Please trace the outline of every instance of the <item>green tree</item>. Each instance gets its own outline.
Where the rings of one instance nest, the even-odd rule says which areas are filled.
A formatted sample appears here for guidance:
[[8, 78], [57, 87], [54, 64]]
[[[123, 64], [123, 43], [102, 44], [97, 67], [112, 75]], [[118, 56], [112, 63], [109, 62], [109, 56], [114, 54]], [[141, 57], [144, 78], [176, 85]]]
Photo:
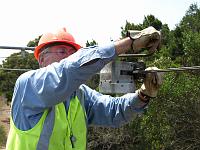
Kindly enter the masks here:
[[34, 47], [38, 45], [39, 41], [39, 40], [41, 37], [40, 35], [39, 37], [34, 39], [34, 40], [29, 41], [27, 45], [29, 47]]
[[[15, 53], [11, 55], [2, 62], [4, 63], [0, 66], [4, 68], [17, 69], [35, 69], [39, 68], [38, 63], [34, 57], [33, 53], [24, 52], [24, 56], [20, 53]], [[15, 83], [17, 79], [21, 74], [25, 72], [26, 71], [11, 71], [1, 70], [0, 73], [0, 81], [1, 79], [0, 88], [0, 93], [4, 93], [9, 102], [12, 98], [12, 95]], [[34, 47], [38, 45], [39, 39], [42, 37], [40, 36], [37, 38], [36, 38], [28, 43], [27, 46], [30, 47]]]
[[182, 64], [185, 66], [192, 66], [199, 65], [200, 63], [200, 32], [195, 32], [189, 31], [186, 33], [184, 33], [184, 40], [183, 44], [184, 48], [183, 51], [184, 49], [184, 56], [182, 60]]
[[131, 23], [127, 21], [126, 22], [125, 26], [123, 27], [122, 25], [121, 30], [122, 30], [121, 33], [122, 37], [126, 37], [126, 34], [128, 30], [141, 30], [150, 26], [153, 26], [155, 29], [160, 30], [162, 29], [162, 22], [154, 16], [152, 15], [146, 15], [148, 16], [144, 16], [144, 19], [142, 24], [139, 24], [137, 25], [133, 23]]
[[[22, 58], [21, 53], [15, 53], [10, 56], [4, 60], [2, 66], [3, 68], [20, 69], [36, 69], [38, 68], [38, 64], [33, 55], [33, 53], [31, 53], [25, 52], [25, 57], [23, 57]], [[0, 85], [0, 91], [1, 93], [5, 93], [6, 97], [9, 100], [7, 101], [11, 101], [13, 90], [16, 80], [24, 71], [11, 71], [1, 70], [0, 75], [1, 82]]]
[[86, 46], [87, 47], [97, 45], [99, 44], [94, 40], [90, 41], [90, 43], [87, 39]]
[[191, 4], [186, 14], [183, 18], [180, 23], [180, 28], [182, 32], [182, 42], [184, 55], [184, 59], [182, 62], [183, 65], [199, 65], [200, 61], [200, 52], [199, 50], [200, 46], [199, 42], [200, 42], [199, 36], [200, 38], [200, 10], [197, 5], [198, 4]]
[[160, 30], [162, 29], [162, 22], [158, 19], [154, 17], [156, 16], [152, 15], [148, 15], [144, 17], [143, 23], [142, 27], [145, 28], [150, 27], [148, 26], [153, 26], [155, 29]]
[[185, 15], [180, 22], [180, 26], [183, 31], [185, 32], [189, 31], [196, 32], [200, 32], [200, 23], [199, 25], [200, 19], [200, 11], [197, 4], [192, 4], [188, 7], [190, 8], [187, 10]]

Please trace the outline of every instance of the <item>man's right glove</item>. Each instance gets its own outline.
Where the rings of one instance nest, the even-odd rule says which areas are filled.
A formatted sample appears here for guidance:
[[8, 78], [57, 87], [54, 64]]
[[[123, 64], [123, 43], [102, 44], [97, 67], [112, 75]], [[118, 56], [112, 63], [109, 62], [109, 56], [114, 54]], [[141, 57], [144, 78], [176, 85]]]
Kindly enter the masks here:
[[[144, 96], [147, 96], [151, 98], [156, 97], [159, 89], [163, 82], [163, 77], [164, 73], [162, 72], [153, 72], [151, 73], [147, 73], [145, 79], [144, 78], [144, 82], [141, 87], [141, 88], [136, 91], [139, 95], [140, 94]], [[144, 70], [158, 70], [158, 68], [156, 67], [150, 67], [146, 69]]]
[[135, 30], [130, 30], [127, 32], [127, 36], [131, 38], [133, 40], [132, 44], [132, 48], [135, 54], [136, 53], [141, 49], [144, 48], [147, 48], [149, 51], [149, 53], [152, 53], [156, 51], [156, 49], [159, 49], [161, 40], [161, 33], [158, 31], [153, 27], [148, 27], [141, 31]]

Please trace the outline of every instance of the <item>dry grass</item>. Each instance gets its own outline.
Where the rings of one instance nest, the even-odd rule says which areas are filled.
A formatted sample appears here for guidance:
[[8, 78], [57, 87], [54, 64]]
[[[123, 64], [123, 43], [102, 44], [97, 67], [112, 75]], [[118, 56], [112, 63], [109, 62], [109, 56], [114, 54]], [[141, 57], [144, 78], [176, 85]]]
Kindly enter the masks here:
[[7, 106], [8, 105], [1, 102], [3, 101], [0, 101], [0, 125], [2, 125], [5, 129], [7, 134], [9, 130], [9, 122], [10, 112], [10, 108], [11, 107]]
[[[9, 125], [10, 127], [9, 123], [10, 109], [9, 105], [8, 107], [7, 104], [3, 103], [2, 99], [0, 97], [0, 133], [1, 131], [0, 136], [1, 134], [0, 141], [1, 139], [0, 143], [0, 150], [1, 150], [5, 149], [3, 148], [5, 146], [6, 140], [9, 130]], [[2, 149], [1, 146], [2, 146], [3, 146]]]

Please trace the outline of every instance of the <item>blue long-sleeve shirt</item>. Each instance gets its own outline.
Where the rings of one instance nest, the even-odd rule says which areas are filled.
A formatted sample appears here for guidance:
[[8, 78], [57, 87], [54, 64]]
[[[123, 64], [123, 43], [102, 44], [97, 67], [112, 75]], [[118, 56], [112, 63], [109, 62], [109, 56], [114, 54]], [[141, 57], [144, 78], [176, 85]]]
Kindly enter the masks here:
[[136, 114], [142, 112], [146, 104], [140, 101], [136, 93], [130, 93], [125, 95], [121, 97], [112, 97], [108, 95], [104, 95], [96, 91], [89, 88], [88, 86], [84, 85], [85, 81], [90, 77], [101, 70], [105, 64], [113, 60], [116, 56], [116, 52], [113, 43], [112, 43], [103, 47], [96, 46], [92, 46], [87, 48], [83, 48], [67, 58], [64, 59], [59, 62], [52, 63], [46, 67], [24, 73], [17, 79], [14, 90], [12, 102], [12, 109], [11, 114], [13, 121], [17, 128], [23, 130], [27, 130], [33, 127], [38, 122], [42, 115], [45, 109], [49, 108], [63, 101], [66, 107], [66, 113], [68, 110], [69, 101], [75, 93], [78, 88], [83, 91], [84, 95], [84, 103], [87, 116], [88, 125], [94, 124], [92, 125], [111, 126], [116, 127], [124, 123], [133, 119]]

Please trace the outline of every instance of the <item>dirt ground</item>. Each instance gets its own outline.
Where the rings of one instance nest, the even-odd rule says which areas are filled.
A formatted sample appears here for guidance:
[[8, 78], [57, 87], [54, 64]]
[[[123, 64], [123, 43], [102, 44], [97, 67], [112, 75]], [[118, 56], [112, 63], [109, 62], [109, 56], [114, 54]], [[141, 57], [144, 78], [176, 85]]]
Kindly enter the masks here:
[[[9, 106], [3, 102], [3, 101], [0, 97], [0, 125], [2, 125], [3, 126], [5, 130], [7, 135], [8, 135], [9, 129], [9, 125], [10, 127], [9, 122], [10, 110], [10, 106]], [[0, 147], [0, 150], [4, 150], [6, 148]]]

